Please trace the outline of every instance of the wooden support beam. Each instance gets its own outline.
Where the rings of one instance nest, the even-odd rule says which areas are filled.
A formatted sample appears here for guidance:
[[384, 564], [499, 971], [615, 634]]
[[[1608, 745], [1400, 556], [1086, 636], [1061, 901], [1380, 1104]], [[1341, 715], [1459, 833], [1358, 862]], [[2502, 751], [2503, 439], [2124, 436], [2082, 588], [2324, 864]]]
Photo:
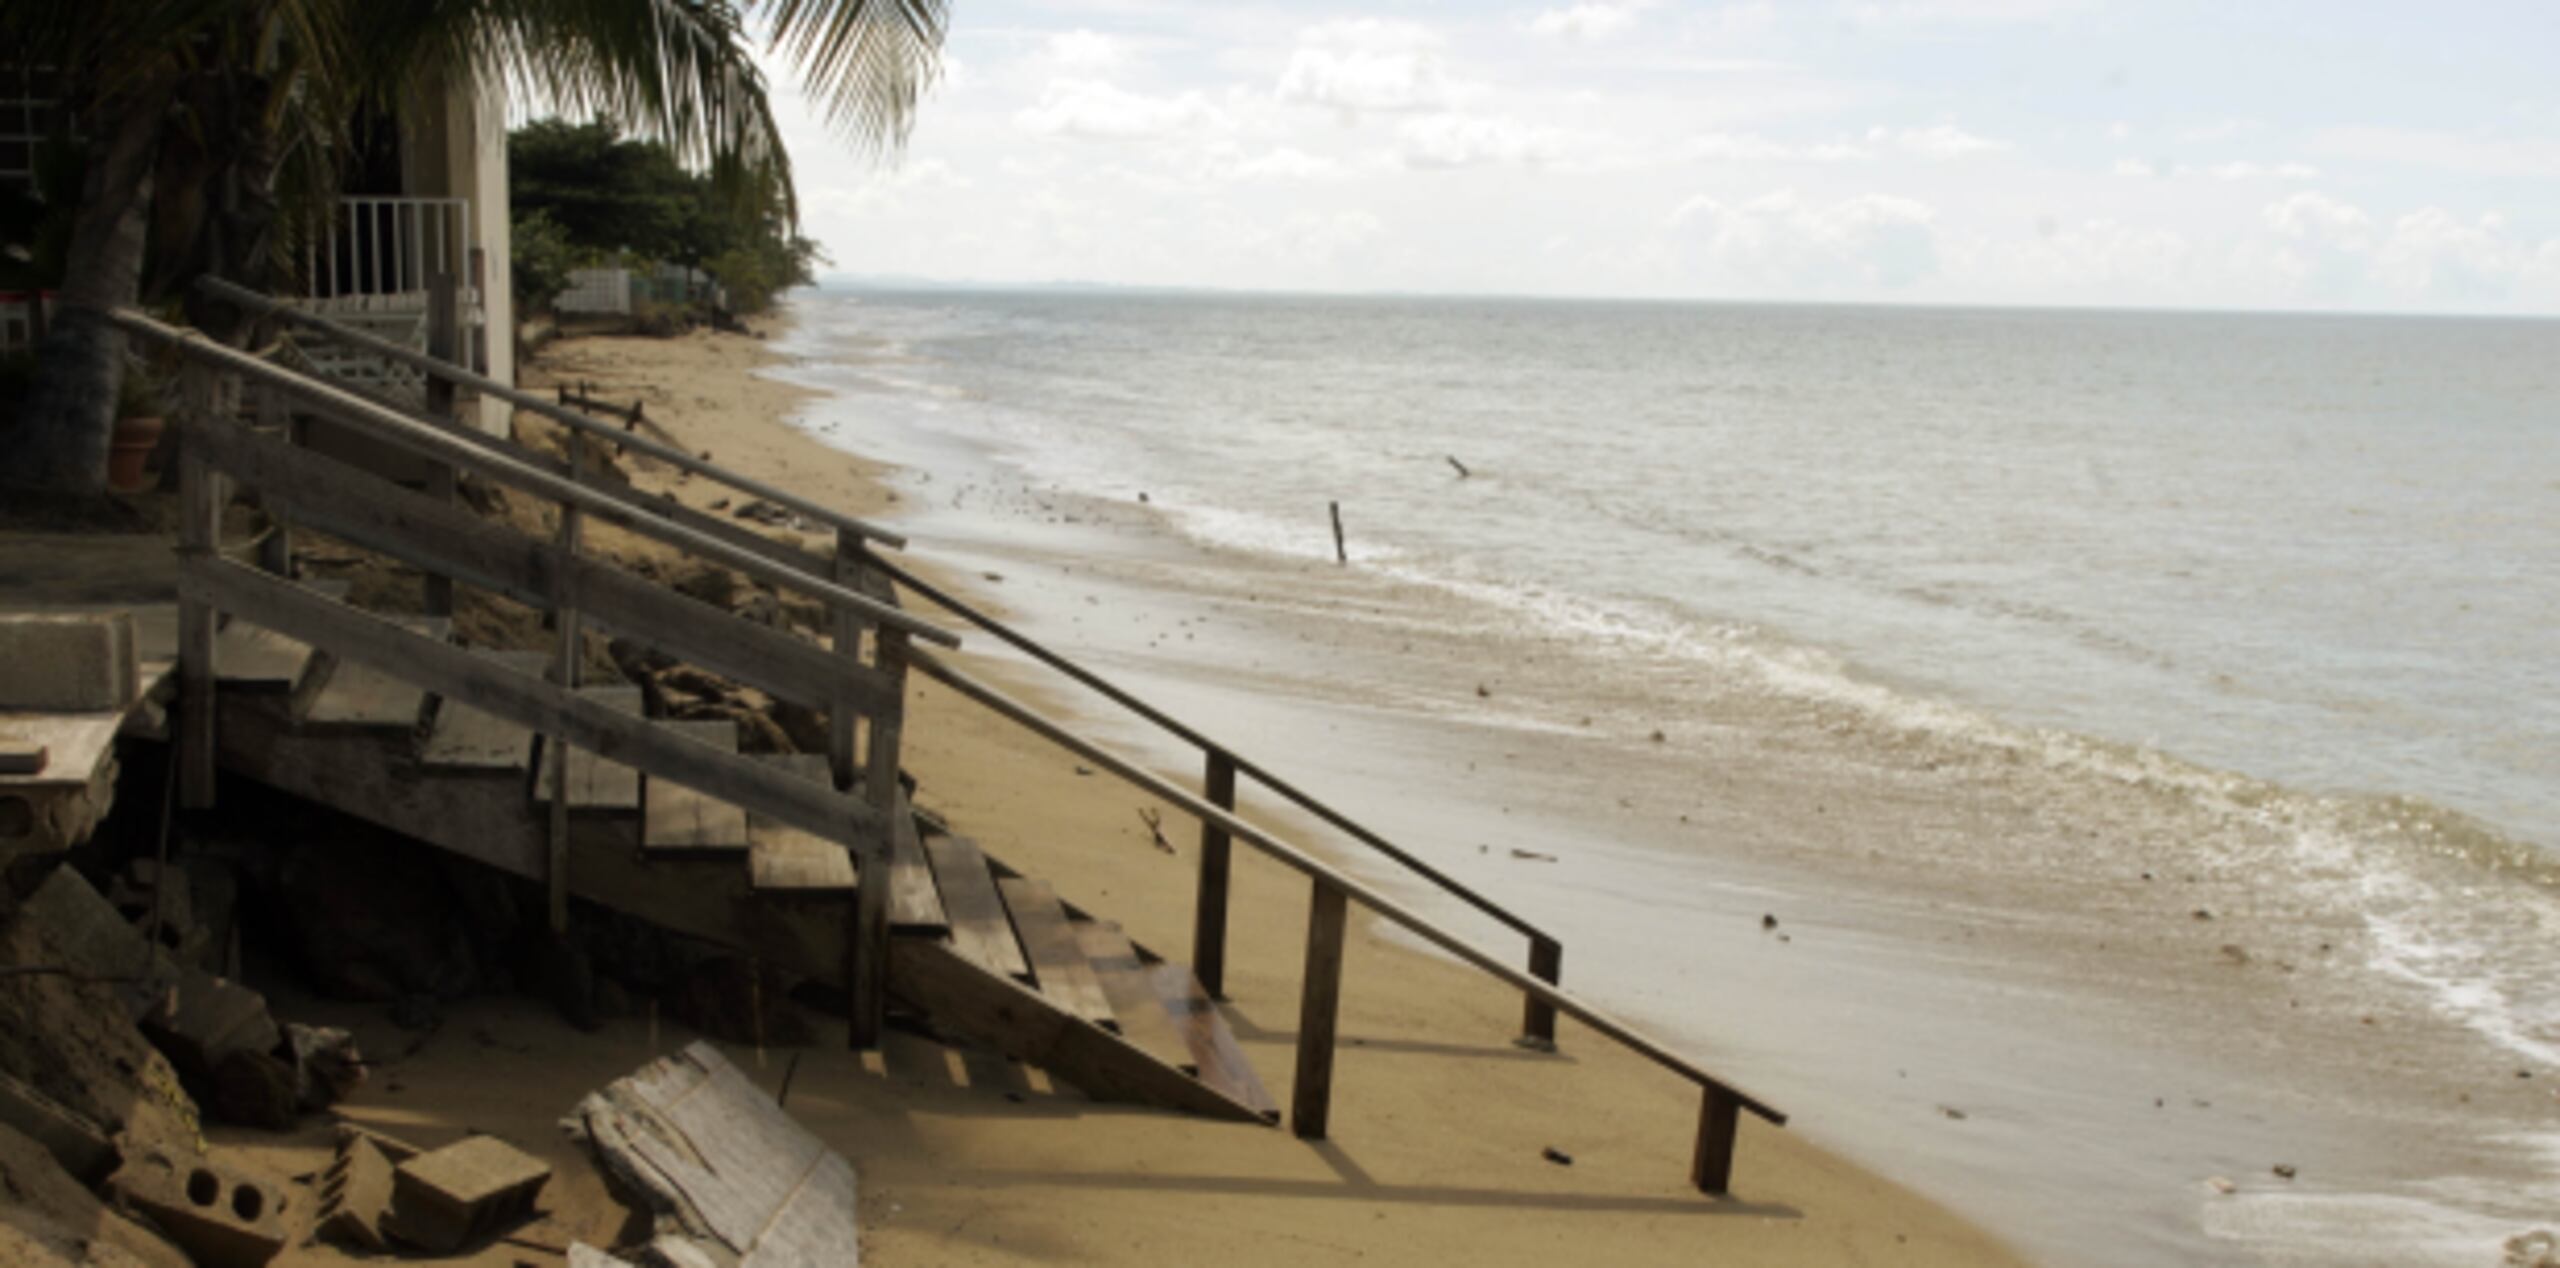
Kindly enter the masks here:
[[[461, 342], [458, 281], [450, 272], [440, 271], [428, 276], [427, 355], [446, 363], [461, 364], [466, 355]], [[430, 615], [449, 616], [453, 613], [453, 577], [429, 569], [422, 574], [422, 610]], [[425, 381], [425, 411], [433, 419], [449, 422], [455, 418], [456, 396], [453, 382], [430, 374]], [[458, 479], [452, 464], [438, 461], [432, 465], [425, 490], [426, 496], [448, 504], [453, 501]]]
[[[863, 784], [864, 799], [874, 813], [874, 829], [865, 834], [858, 853], [859, 887], [855, 898], [855, 936], [849, 940], [847, 977], [851, 1004], [850, 1042], [855, 1049], [875, 1048], [885, 1021], [889, 990], [891, 864], [894, 822], [901, 806], [900, 767], [904, 693], [909, 647], [905, 630], [884, 624], [874, 631], [877, 670], [891, 686], [892, 702], [869, 717]], [[856, 543], [861, 561], [869, 559]]]
[[1739, 1101], [1722, 1088], [1711, 1085], [1702, 1088], [1701, 1117], [1691, 1176], [1692, 1183], [1701, 1192], [1720, 1196], [1728, 1193], [1738, 1128]]
[[[840, 696], [828, 702], [830, 766], [838, 789], [850, 791], [857, 775], [856, 724], [860, 709], [848, 697]], [[832, 609], [833, 653], [858, 675], [861, 671], [861, 635], [867, 624], [858, 610], [840, 605]], [[865, 558], [859, 535], [839, 529], [830, 571], [835, 583], [849, 590], [859, 590]]]
[[[216, 715], [217, 667], [215, 658], [216, 612], [208, 601], [182, 599], [179, 608], [180, 715], [177, 726], [181, 806], [204, 810], [215, 805], [217, 757]], [[181, 516], [179, 553], [183, 565], [218, 559], [223, 504], [227, 501], [222, 475], [209, 465], [190, 433], [182, 439], [180, 485]], [[210, 372], [192, 367], [184, 372], [184, 410], [210, 410]]]
[[1313, 884], [1292, 1096], [1291, 1131], [1301, 1139], [1321, 1140], [1327, 1133], [1347, 921], [1347, 894], [1319, 877]]
[[[550, 678], [561, 690], [574, 692], [579, 684], [582, 645], [575, 580], [583, 515], [575, 504], [561, 508], [554, 548], [556, 559], [551, 575], [553, 590], [550, 605], [557, 637]], [[550, 766], [549, 866], [547, 876], [549, 924], [554, 935], [565, 934], [568, 921], [570, 832], [569, 763], [565, 738], [556, 732], [545, 736], [545, 746], [559, 756]], [[579, 482], [583, 468], [574, 439], [570, 448], [569, 472], [572, 483]]]
[[[1192, 964], [1195, 976], [1212, 998], [1224, 999], [1223, 974], [1227, 934], [1232, 845], [1229, 833], [1219, 823], [1204, 819], [1201, 823], [1200, 852]], [[1235, 809], [1236, 767], [1233, 758], [1223, 750], [1211, 748], [1207, 753], [1203, 795], [1210, 804], [1230, 813]]]
[[[1525, 996], [1522, 1045], [1552, 1051], [1555, 1046], [1557, 1011], [1552, 1003], [1533, 994]], [[1551, 986], [1560, 984], [1562, 946], [1554, 940], [1541, 936], [1531, 939], [1528, 969], [1531, 975]]]

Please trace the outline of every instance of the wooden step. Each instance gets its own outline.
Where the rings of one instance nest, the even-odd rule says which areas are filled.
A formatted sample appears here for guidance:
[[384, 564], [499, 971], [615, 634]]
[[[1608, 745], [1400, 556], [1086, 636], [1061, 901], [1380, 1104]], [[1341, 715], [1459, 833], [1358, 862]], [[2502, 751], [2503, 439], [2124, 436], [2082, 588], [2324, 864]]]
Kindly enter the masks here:
[[1037, 989], [1064, 1010], [1099, 1025], [1116, 1028], [1114, 1012], [1052, 887], [1045, 881], [1024, 877], [1007, 877], [997, 883], [1023, 949], [1031, 964]]
[[1135, 1046], [1165, 1064], [1196, 1074], [1197, 1066], [1189, 1046], [1172, 1023], [1149, 977], [1149, 968], [1116, 923], [1084, 920], [1070, 922], [1080, 945], [1117, 1018], [1119, 1032]]
[[[643, 849], [648, 852], [743, 853], [749, 849], [751, 838], [745, 812], [739, 807], [666, 778], [651, 776], [644, 781]], [[693, 721], [670, 720], [658, 724], [725, 754], [735, 754], [737, 747], [736, 723], [725, 719]]]
[[952, 944], [959, 957], [993, 974], [1022, 979], [1030, 977], [1030, 969], [981, 850], [970, 838], [939, 834], [924, 840], [925, 848], [947, 916]]
[[257, 692], [289, 692], [304, 680], [314, 658], [313, 648], [271, 630], [238, 620], [226, 623], [216, 635], [214, 648], [217, 681], [223, 690]]
[[[572, 746], [566, 746], [566, 786], [570, 810], [581, 812], [638, 812], [641, 806], [640, 777], [636, 769]], [[579, 696], [633, 716], [641, 716], [645, 703], [640, 687], [621, 684], [580, 687]], [[548, 807], [551, 799], [553, 767], [558, 763], [563, 746], [551, 743], [546, 737], [533, 790], [535, 804]]]
[[890, 861], [890, 920], [894, 933], [930, 936], [946, 932], [950, 922], [933, 878], [907, 794], [902, 788], [897, 795], [892, 822], [892, 849]]
[[[859, 887], [852, 855], [843, 845], [758, 815], [748, 814], [751, 883], [760, 892], [803, 894], [844, 894]], [[756, 759], [817, 783], [833, 786], [828, 758], [822, 754], [764, 754]]]
[[[301, 719], [304, 725], [314, 727], [399, 728], [416, 727], [422, 718], [427, 693], [423, 688], [375, 666], [332, 660], [323, 683]], [[449, 636], [449, 618], [401, 614], [387, 618], [421, 635], [442, 642]]]
[[1151, 967], [1147, 975], [1166, 1013], [1190, 1050], [1193, 1071], [1203, 1084], [1246, 1106], [1267, 1121], [1278, 1122], [1279, 1107], [1259, 1080], [1216, 1006], [1186, 966], [1161, 961]]
[[[530, 730], [472, 707], [445, 700], [440, 701], [427, 739], [421, 748], [421, 761], [430, 768], [466, 770], [525, 770], [530, 764], [536, 736]], [[481, 650], [473, 653], [514, 672], [540, 678], [550, 661], [548, 654], [532, 651]]]

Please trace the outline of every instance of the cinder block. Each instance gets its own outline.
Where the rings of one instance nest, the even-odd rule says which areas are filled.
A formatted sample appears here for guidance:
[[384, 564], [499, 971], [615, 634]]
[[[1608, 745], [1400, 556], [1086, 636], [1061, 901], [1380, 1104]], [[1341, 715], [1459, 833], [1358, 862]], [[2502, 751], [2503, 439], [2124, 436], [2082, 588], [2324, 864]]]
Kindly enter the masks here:
[[475, 1136], [399, 1163], [395, 1171], [393, 1205], [387, 1229], [394, 1237], [431, 1251], [450, 1253], [531, 1218], [537, 1196], [552, 1172], [549, 1166], [494, 1137]]
[[129, 612], [72, 614], [0, 613], [0, 709], [49, 712], [120, 712], [132, 706], [137, 695], [138, 672], [133, 618]]
[[287, 1240], [283, 1184], [233, 1161], [215, 1156], [180, 1158], [156, 1149], [130, 1161], [110, 1178], [109, 1188], [124, 1201], [145, 1214], [202, 1268], [258, 1268], [279, 1253]]

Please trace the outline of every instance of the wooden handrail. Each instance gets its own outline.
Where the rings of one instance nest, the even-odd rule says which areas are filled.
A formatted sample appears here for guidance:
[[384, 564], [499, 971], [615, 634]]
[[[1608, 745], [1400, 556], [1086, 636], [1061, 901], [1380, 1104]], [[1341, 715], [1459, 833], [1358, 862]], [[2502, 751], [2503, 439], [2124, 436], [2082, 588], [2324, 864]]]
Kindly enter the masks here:
[[875, 565], [894, 580], [945, 610], [1093, 690], [1257, 782], [1326, 823], [1388, 857], [1457, 898], [1534, 941], [1553, 944], [1556, 940], [1545, 931], [1298, 787], [1091, 670], [916, 575], [912, 570], [883, 559]]
[[437, 378], [501, 399], [566, 427], [634, 450], [781, 506], [805, 518], [855, 534], [880, 545], [901, 549], [907, 540], [894, 531], [848, 516], [785, 490], [735, 473], [675, 446], [611, 426], [542, 397], [306, 311], [223, 279], [207, 277], [198, 280], [197, 289], [208, 296], [304, 327]]
[[192, 331], [172, 327], [131, 309], [117, 309], [108, 319], [127, 333], [176, 348], [197, 361], [296, 398], [375, 437], [426, 457], [537, 493], [604, 522], [664, 541], [773, 585], [799, 590], [834, 606], [852, 608], [871, 621], [901, 630], [920, 640], [949, 648], [959, 646], [958, 635], [871, 597], [661, 517], [640, 514], [620, 500], [544, 470], [513, 455], [460, 441], [448, 432], [325, 383], [285, 370]]
[[1204, 822], [1214, 822], [1233, 838], [1249, 843], [1269, 857], [1337, 891], [1472, 966], [1549, 1005], [1659, 1065], [1779, 1126], [1787, 1121], [1784, 1113], [1698, 1066], [1650, 1036], [1561, 987], [1514, 968], [1389, 897], [1254, 825], [1201, 799], [932, 654], [918, 650], [909, 652], [910, 667]]

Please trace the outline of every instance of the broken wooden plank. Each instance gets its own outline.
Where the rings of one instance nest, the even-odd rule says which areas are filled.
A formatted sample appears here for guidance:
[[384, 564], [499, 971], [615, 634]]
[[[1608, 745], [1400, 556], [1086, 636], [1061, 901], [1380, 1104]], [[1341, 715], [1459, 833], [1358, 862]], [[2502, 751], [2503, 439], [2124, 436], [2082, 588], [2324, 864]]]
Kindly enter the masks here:
[[949, 921], [930, 870], [909, 799], [903, 789], [898, 794], [893, 812], [890, 866], [890, 921], [894, 930], [904, 933], [937, 933], [947, 929]]
[[1246, 1106], [1267, 1121], [1277, 1122], [1280, 1108], [1259, 1079], [1215, 1004], [1185, 966], [1170, 962], [1158, 962], [1147, 973], [1166, 1012], [1192, 1053], [1193, 1067], [1201, 1083]]
[[1175, 1028], [1148, 976], [1148, 968], [1118, 925], [1095, 921], [1077, 921], [1072, 924], [1080, 945], [1116, 1016], [1119, 1032], [1135, 1046], [1164, 1063], [1187, 1072], [1196, 1072], [1197, 1065], [1188, 1045]]
[[[743, 851], [749, 848], [750, 837], [746, 813], [739, 807], [668, 778], [652, 776], [646, 781], [642, 845], [648, 851]], [[734, 754], [737, 747], [736, 724], [726, 719], [666, 722], [659, 724], [720, 752]]]
[[[567, 798], [571, 811], [638, 811], [641, 805], [639, 772], [630, 766], [605, 759], [588, 750], [567, 745]], [[577, 695], [635, 717], [643, 713], [644, 699], [640, 687], [615, 684], [579, 687]], [[534, 785], [534, 801], [540, 805], [550, 805], [552, 793], [552, 770], [563, 748], [545, 739], [540, 766]]]
[[[532, 731], [478, 709], [447, 699], [440, 701], [433, 727], [421, 751], [421, 760], [430, 767], [522, 770], [529, 766], [535, 738]], [[539, 678], [549, 660], [542, 652], [480, 650], [473, 654], [513, 672]]]
[[675, 1056], [658, 1060], [582, 1100], [564, 1125], [618, 1182], [647, 1195], [657, 1216], [657, 1241], [692, 1240], [708, 1262], [734, 1262], [741, 1268], [859, 1264], [855, 1176], [850, 1164], [789, 1117], [773, 1099], [706, 1043], [697, 1041]]
[[992, 973], [1027, 979], [1031, 971], [997, 891], [984, 856], [974, 842], [964, 837], [940, 834], [924, 842], [946, 913], [954, 948], [960, 956]]
[[1025, 877], [1009, 877], [998, 882], [998, 888], [1035, 975], [1037, 989], [1063, 1009], [1098, 1025], [1117, 1025], [1109, 1001], [1093, 971], [1052, 887], [1047, 882]]

